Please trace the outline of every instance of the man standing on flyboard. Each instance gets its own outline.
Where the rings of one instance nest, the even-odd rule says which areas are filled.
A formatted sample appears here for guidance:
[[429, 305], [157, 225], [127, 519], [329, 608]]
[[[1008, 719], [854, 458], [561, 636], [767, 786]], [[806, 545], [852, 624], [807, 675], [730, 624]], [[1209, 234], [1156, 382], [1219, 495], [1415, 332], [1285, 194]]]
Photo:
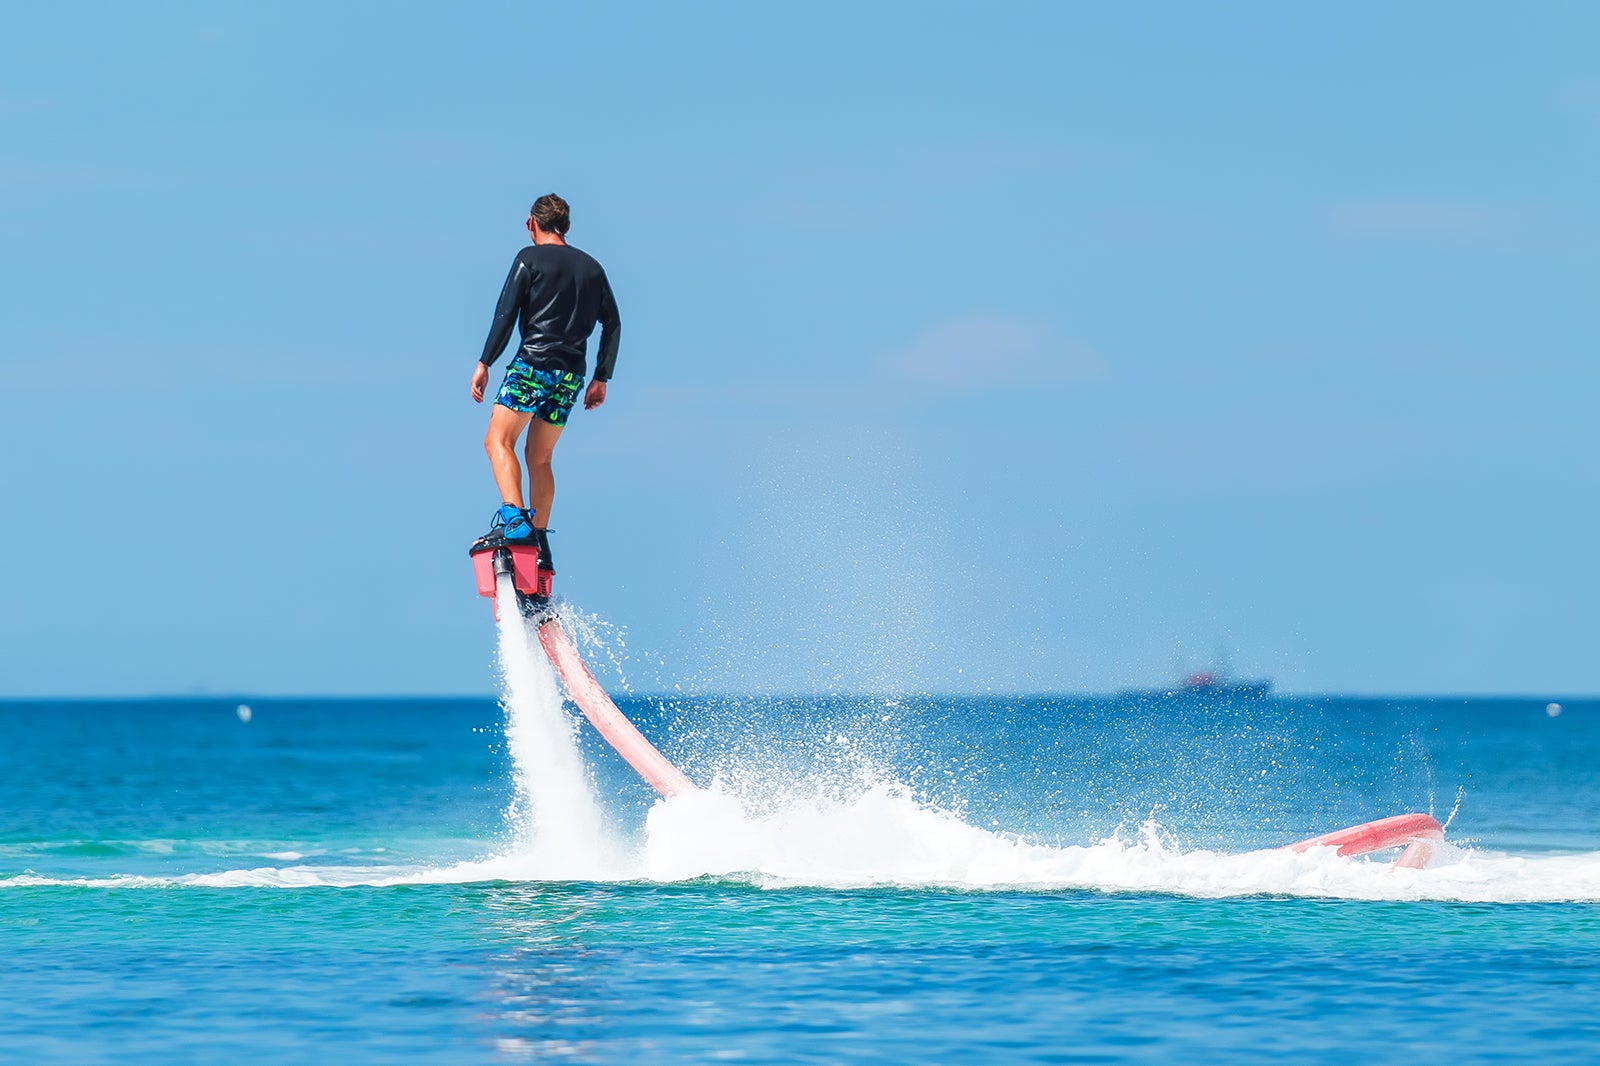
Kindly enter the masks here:
[[[570, 222], [569, 204], [553, 193], [536, 199], [525, 225], [534, 243], [517, 254], [500, 295], [487, 341], [471, 381], [472, 400], [482, 403], [488, 382], [488, 369], [504, 350], [514, 322], [522, 339], [493, 405], [485, 445], [502, 501], [481, 541], [537, 542], [545, 559], [550, 559], [546, 532], [554, 495], [553, 450], [577, 398], [586, 370], [586, 342], [597, 322], [602, 327], [594, 374], [584, 394], [585, 410], [602, 406], [620, 342], [620, 317], [604, 268], [592, 257], [565, 242]], [[524, 497], [516, 443], [526, 428], [524, 454], [528, 471], [528, 495]]]

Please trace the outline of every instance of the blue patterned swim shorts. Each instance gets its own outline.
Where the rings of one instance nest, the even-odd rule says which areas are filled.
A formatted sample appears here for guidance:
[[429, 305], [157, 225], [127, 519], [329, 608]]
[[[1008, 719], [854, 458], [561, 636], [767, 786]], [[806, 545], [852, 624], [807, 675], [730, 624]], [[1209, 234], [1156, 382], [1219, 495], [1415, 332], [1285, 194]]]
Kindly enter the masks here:
[[583, 380], [581, 376], [557, 369], [541, 369], [533, 367], [519, 358], [513, 358], [496, 399], [497, 403], [519, 413], [530, 413], [553, 426], [565, 426], [570, 411], [577, 399]]

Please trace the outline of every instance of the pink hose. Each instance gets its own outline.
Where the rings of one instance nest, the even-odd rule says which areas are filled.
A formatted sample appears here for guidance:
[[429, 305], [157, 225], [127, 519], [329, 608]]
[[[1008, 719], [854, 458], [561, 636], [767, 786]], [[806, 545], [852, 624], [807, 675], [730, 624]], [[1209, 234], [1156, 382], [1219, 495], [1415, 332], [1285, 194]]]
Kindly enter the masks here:
[[1395, 864], [1400, 868], [1424, 869], [1432, 859], [1434, 842], [1443, 840], [1443, 828], [1430, 814], [1410, 813], [1377, 820], [1325, 834], [1287, 846], [1286, 850], [1301, 852], [1317, 847], [1336, 847], [1338, 856], [1354, 856], [1401, 846], [1406, 848]]
[[640, 776], [663, 796], [669, 798], [685, 792], [696, 791], [695, 786], [626, 719], [594, 678], [558, 620], [552, 618], [539, 626], [538, 634], [540, 642], [570, 696], [599, 733]]

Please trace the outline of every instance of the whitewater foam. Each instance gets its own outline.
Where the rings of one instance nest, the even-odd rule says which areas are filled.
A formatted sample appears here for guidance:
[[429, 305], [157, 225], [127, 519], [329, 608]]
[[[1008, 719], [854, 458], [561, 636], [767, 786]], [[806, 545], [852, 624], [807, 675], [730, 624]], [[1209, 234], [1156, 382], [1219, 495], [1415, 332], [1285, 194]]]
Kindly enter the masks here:
[[751, 816], [735, 798], [714, 790], [658, 803], [649, 814], [640, 872], [650, 880], [675, 881], [702, 875], [734, 876], [769, 887], [943, 887], [965, 889], [1087, 889], [1112, 892], [1153, 892], [1202, 897], [1276, 895], [1372, 899], [1425, 899], [1503, 902], [1546, 900], [1600, 900], [1600, 853], [1566, 856], [1516, 856], [1441, 845], [1430, 870], [1401, 870], [1386, 862], [1338, 857], [1331, 848], [1299, 854], [1276, 850], [1230, 854], [1201, 849], [1184, 850], [1165, 837], [1156, 821], [1147, 821], [1130, 840], [1119, 834], [1089, 845], [1052, 844], [973, 826], [952, 813], [918, 803], [897, 786], [877, 786], [850, 800], [827, 797], [795, 802], [766, 815]]
[[526, 875], [547, 879], [603, 878], [617, 873], [615, 847], [578, 746], [576, 719], [566, 711], [553, 671], [537, 641], [536, 632], [520, 612], [511, 575], [500, 575], [497, 580], [499, 661], [502, 677], [502, 704], [506, 714], [506, 744], [513, 763], [513, 798], [506, 814], [512, 838], [503, 859], [519, 863]]
[[1090, 844], [1047, 843], [971, 825], [953, 813], [920, 803], [896, 785], [879, 785], [847, 799], [832, 795], [799, 798], [754, 815], [740, 798], [715, 788], [655, 803], [631, 859], [561, 863], [536, 847], [445, 866], [288, 866], [169, 877], [51, 878], [29, 874], [0, 880], [0, 887], [63, 885], [116, 888], [167, 887], [343, 887], [567, 880], [574, 876], [553, 871], [565, 865], [582, 865], [581, 879], [670, 883], [707, 877], [764, 888], [810, 887], [843, 890], [879, 888], [1021, 891], [1091, 890], [1215, 898], [1265, 895], [1363, 900], [1498, 902], [1600, 902], [1600, 854], [1519, 855], [1442, 845], [1434, 866], [1425, 870], [1397, 869], [1388, 862], [1340, 858], [1330, 848], [1301, 853], [1273, 850], [1231, 854], [1176, 846], [1152, 819], [1129, 836], [1118, 835]]

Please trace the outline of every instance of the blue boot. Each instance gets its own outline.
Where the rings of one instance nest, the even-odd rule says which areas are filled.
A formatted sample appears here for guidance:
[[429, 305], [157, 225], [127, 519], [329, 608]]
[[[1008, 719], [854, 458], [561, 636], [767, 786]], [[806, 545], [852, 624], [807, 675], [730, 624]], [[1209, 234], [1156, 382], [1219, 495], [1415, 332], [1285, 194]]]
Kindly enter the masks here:
[[537, 532], [532, 525], [533, 512], [505, 502], [496, 512], [491, 521], [489, 538], [498, 533], [505, 542], [533, 541]]

